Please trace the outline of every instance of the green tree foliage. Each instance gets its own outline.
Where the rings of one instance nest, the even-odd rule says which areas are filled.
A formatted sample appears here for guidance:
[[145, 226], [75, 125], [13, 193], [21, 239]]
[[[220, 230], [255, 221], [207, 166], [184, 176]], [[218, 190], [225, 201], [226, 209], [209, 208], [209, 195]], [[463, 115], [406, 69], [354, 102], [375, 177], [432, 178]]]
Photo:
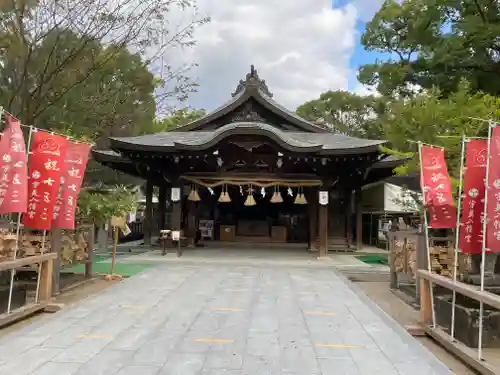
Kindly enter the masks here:
[[133, 211], [137, 208], [137, 203], [134, 191], [124, 186], [117, 186], [111, 189], [86, 189], [81, 192], [78, 199], [78, 215], [87, 218], [91, 218], [96, 226], [101, 226], [108, 222], [112, 216], [116, 216], [121, 217]]
[[385, 103], [383, 98], [378, 98], [371, 96], [361, 96], [345, 91], [329, 91], [320, 95], [318, 99], [312, 100], [298, 107], [297, 114], [308, 120], [324, 126], [336, 132], [360, 137], [371, 138], [377, 138], [382, 136], [381, 128], [375, 120], [385, 112]]
[[182, 109], [174, 110], [170, 115], [152, 122], [149, 127], [142, 127], [142, 133], [149, 134], [170, 131], [194, 121], [204, 116], [207, 112], [203, 109], [199, 109], [183, 108]]
[[467, 85], [460, 84], [457, 91], [444, 98], [439, 90], [434, 90], [414, 96], [410, 99], [396, 101], [390, 105], [390, 111], [378, 120], [383, 128], [386, 137], [391, 143], [392, 151], [387, 149], [385, 151], [399, 155], [414, 155], [413, 160], [405, 166], [398, 169], [398, 173], [405, 174], [415, 169], [418, 164], [417, 141], [444, 147], [445, 148], [450, 175], [455, 178], [459, 176], [461, 144], [461, 136], [476, 137], [487, 137], [488, 123], [477, 119], [491, 119], [500, 117], [500, 98], [480, 92], [471, 93]]
[[[157, 109], [165, 105], [169, 99], [184, 99], [195, 87], [188, 75], [190, 65], [173, 66], [164, 62], [170, 53], [179, 53], [179, 47], [191, 47], [194, 43], [192, 36], [195, 28], [208, 20], [198, 17], [193, 0], [123, 0], [118, 2], [97, 0], [40, 0], [13, 0], [0, 2], [0, 104], [27, 124], [32, 124], [38, 127], [56, 130], [71, 125], [76, 132], [86, 134], [100, 143], [109, 135], [135, 135], [141, 132], [140, 127], [152, 123]], [[193, 17], [177, 17], [171, 14], [185, 11], [192, 12]], [[172, 22], [176, 19], [182, 19], [181, 23]]]
[[411, 96], [417, 88], [430, 89], [436, 85], [444, 96], [455, 91], [463, 78], [469, 82], [472, 93], [480, 91], [494, 95], [500, 95], [500, 87], [497, 83], [500, 61], [500, 2], [489, 0], [464, 1], [458, 0], [386, 0], [382, 7], [367, 26], [362, 38], [362, 42], [367, 50], [390, 54], [388, 60], [366, 65], [361, 68], [359, 76], [361, 82], [376, 86], [379, 92], [385, 95], [396, 95]]

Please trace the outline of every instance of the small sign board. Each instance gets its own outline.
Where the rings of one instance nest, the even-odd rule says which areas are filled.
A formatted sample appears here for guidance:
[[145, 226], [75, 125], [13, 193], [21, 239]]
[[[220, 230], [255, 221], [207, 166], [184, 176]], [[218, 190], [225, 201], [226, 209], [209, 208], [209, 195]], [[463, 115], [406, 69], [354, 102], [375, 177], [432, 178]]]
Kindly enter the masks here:
[[171, 190], [171, 199], [173, 202], [177, 202], [180, 201], [181, 197], [181, 189], [178, 187], [172, 187]]
[[126, 223], [122, 228], [121, 226], [121, 230], [124, 236], [127, 236], [132, 233], [128, 225]]
[[319, 204], [322, 205], [326, 205], [328, 204], [329, 196], [328, 191], [319, 191]]
[[111, 218], [111, 226], [117, 228], [122, 228], [126, 225], [126, 221], [125, 217], [120, 217], [114, 216], [112, 217]]
[[180, 239], [180, 231], [172, 231], [171, 233], [172, 237], [172, 240], [175, 241], [179, 241]]

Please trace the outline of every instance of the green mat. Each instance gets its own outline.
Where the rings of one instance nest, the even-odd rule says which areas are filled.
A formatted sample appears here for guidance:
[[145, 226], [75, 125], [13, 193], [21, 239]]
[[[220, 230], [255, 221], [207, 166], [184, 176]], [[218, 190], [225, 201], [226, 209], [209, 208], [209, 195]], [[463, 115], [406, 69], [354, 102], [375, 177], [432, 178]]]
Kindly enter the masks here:
[[[153, 266], [155, 264], [120, 263], [115, 264], [115, 274], [118, 274], [127, 277], [133, 276], [140, 272]], [[93, 272], [100, 274], [109, 274], [111, 267], [111, 263], [101, 263], [93, 262]], [[72, 267], [65, 268], [64, 272], [84, 273], [85, 267], [83, 264], [79, 264]]]
[[357, 256], [356, 258], [361, 261], [368, 264], [387, 264], [388, 260], [388, 256], [384, 254], [370, 254], [372, 255], [367, 255]]

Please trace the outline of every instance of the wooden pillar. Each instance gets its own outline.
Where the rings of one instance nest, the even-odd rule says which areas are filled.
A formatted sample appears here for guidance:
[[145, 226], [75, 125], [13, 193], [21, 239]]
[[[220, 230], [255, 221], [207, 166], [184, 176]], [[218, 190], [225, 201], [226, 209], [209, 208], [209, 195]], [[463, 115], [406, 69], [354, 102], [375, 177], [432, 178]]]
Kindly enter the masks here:
[[175, 231], [179, 231], [181, 230], [182, 220], [182, 211], [183, 189], [182, 184], [177, 183], [173, 185], [171, 192], [175, 189], [180, 189], [180, 199], [176, 201], [172, 200], [172, 219], [171, 217], [172, 223], [172, 228], [171, 229]]
[[196, 225], [197, 219], [196, 221], [197, 202], [193, 201], [188, 201], [188, 219], [187, 217], [188, 223], [187, 221], [188, 231], [187, 236], [189, 240], [188, 241], [190, 247], [194, 247], [195, 243], [196, 231]]
[[361, 187], [358, 187], [355, 192], [355, 204], [356, 226], [355, 230], [356, 236], [356, 250], [362, 250], [363, 246], [363, 233], [362, 210], [362, 191]]
[[45, 301], [51, 298], [52, 294], [52, 288], [53, 266], [53, 261], [54, 260], [50, 259], [41, 263], [41, 267], [40, 282], [38, 301]]
[[93, 251], [95, 243], [95, 224], [93, 223], [89, 225], [88, 242], [88, 246], [87, 244], [88, 252], [87, 257], [85, 265], [85, 278], [89, 278], [93, 277]]
[[352, 244], [352, 192], [351, 188], [346, 191], [345, 198], [345, 217], [346, 223], [345, 228], [346, 243], [347, 241], [348, 248], [350, 248]]
[[153, 204], [152, 200], [153, 196], [153, 183], [148, 180], [146, 186], [146, 204], [144, 222], [143, 230], [144, 232], [144, 245], [151, 245], [151, 241], [153, 221]]
[[318, 226], [319, 248], [319, 256], [324, 257], [328, 256], [328, 209], [329, 205], [327, 200], [326, 204], [319, 204], [318, 215]]
[[60, 273], [61, 255], [61, 251], [62, 245], [61, 241], [62, 229], [53, 229], [50, 233], [51, 248], [51, 252], [57, 254], [57, 258], [54, 261], [53, 271], [52, 276], [52, 294], [57, 296], [60, 292]]
[[317, 251], [318, 229], [318, 193], [315, 189], [314, 194], [310, 194], [308, 198], [308, 205], [309, 227], [309, 246], [308, 251], [313, 252]]
[[159, 216], [159, 223], [158, 221], [159, 229], [163, 230], [168, 228], [165, 228], [166, 222], [165, 218], [166, 216], [166, 212], [167, 190], [167, 186], [162, 184], [159, 188], [158, 206]]

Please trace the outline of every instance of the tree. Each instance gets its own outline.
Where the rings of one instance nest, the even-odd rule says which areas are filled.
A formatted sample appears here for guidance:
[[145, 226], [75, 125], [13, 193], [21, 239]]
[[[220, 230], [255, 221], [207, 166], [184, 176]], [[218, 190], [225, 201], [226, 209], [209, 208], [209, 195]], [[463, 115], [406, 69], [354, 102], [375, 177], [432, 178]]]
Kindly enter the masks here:
[[381, 129], [374, 120], [385, 111], [385, 104], [383, 98], [376, 98], [372, 96], [361, 96], [348, 92], [347, 91], [329, 91], [321, 94], [319, 98], [305, 103], [297, 109], [297, 114], [308, 120], [327, 127], [337, 132], [354, 136], [370, 138], [377, 138], [381, 136]]
[[[161, 109], [172, 98], [183, 100], [197, 86], [189, 79], [188, 70], [192, 65], [175, 66], [164, 63], [166, 55], [173, 50], [194, 45], [193, 30], [208, 20], [199, 17], [193, 0], [126, 0], [115, 2], [96, 0], [69, 0], [64, 2], [56, 0], [12, 0], [0, 4], [0, 104], [27, 123], [46, 128], [65, 122], [86, 121], [96, 129], [101, 129], [112, 122], [113, 131], [120, 132], [125, 128], [135, 127], [143, 121], [150, 122], [155, 111], [155, 102]], [[188, 22], [174, 24], [172, 11], [191, 12], [192, 17], [179, 17]], [[96, 112], [94, 118], [81, 116], [90, 116], [88, 112]], [[149, 73], [147, 69], [154, 70], [155, 76]]]
[[360, 69], [359, 78], [363, 83], [376, 86], [378, 91], [384, 95], [395, 95], [410, 96], [420, 89], [430, 89], [435, 86], [439, 88], [442, 95], [447, 95], [457, 89], [462, 79], [466, 79], [470, 84], [471, 91], [500, 95], [500, 86], [496, 84], [500, 67], [500, 2], [488, 0], [465, 1], [455, 0], [410, 0], [406, 1], [386, 0], [382, 7], [368, 24], [361, 40], [367, 50], [387, 54], [389, 59], [364, 66]]
[[461, 136], [476, 137], [487, 137], [488, 122], [475, 119], [491, 119], [500, 117], [500, 98], [480, 92], [471, 93], [468, 85], [461, 83], [456, 92], [444, 98], [441, 92], [435, 89], [415, 96], [408, 100], [400, 100], [391, 104], [389, 112], [378, 120], [384, 131], [385, 137], [390, 143], [393, 150], [384, 150], [399, 155], [414, 156], [411, 162], [397, 170], [400, 174], [407, 174], [418, 166], [417, 141], [439, 146], [443, 146], [446, 150], [446, 154], [449, 171], [455, 182], [459, 175], [461, 144]]
[[143, 133], [147, 133], [151, 134], [156, 133], [170, 131], [203, 117], [207, 112], [203, 109], [199, 109], [184, 108], [175, 110], [168, 116], [162, 119], [157, 119], [151, 123], [150, 127], [145, 126], [141, 129]]

